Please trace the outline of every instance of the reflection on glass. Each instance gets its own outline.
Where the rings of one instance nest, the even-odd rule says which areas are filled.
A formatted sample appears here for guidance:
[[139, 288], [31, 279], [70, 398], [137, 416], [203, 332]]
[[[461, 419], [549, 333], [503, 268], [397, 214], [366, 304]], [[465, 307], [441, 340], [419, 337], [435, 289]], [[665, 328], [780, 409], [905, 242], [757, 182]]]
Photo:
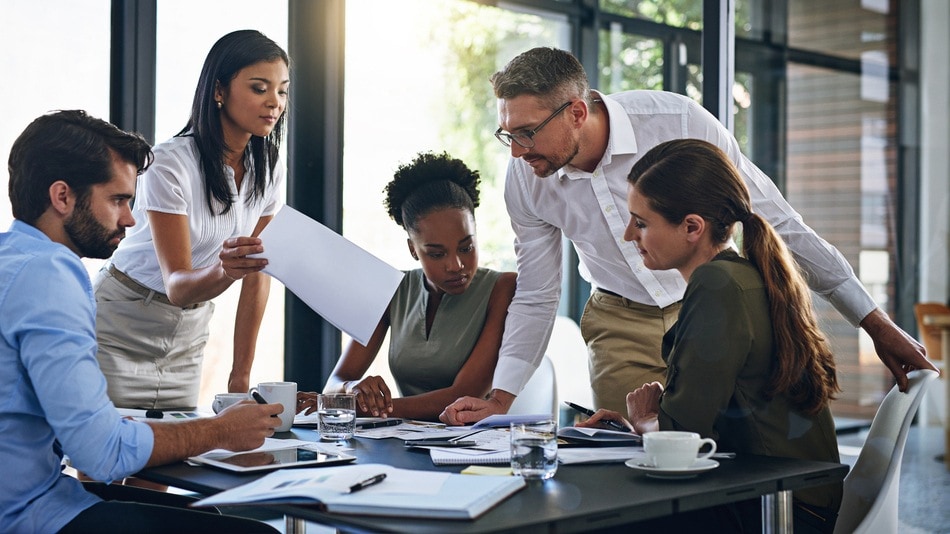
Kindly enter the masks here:
[[600, 0], [600, 8], [607, 12], [619, 15], [649, 20], [671, 26], [680, 27], [696, 30], [702, 30], [702, 22], [703, 0]]
[[660, 90], [664, 89], [663, 82], [664, 51], [662, 41], [641, 36], [622, 32], [620, 24], [612, 24], [610, 31], [600, 31], [599, 87], [604, 94], [636, 89], [647, 89]]
[[796, 0], [788, 3], [788, 36], [789, 46], [852, 59], [860, 59], [866, 51], [886, 51], [886, 65], [893, 66], [897, 65], [896, 44], [897, 13], [889, 10], [897, 3], [884, 0], [867, 0], [859, 2], [828, 2], [824, 0]]
[[[787, 197], [813, 229], [839, 249], [853, 266], [859, 267], [857, 274], [878, 299], [878, 303], [886, 312], [891, 305], [886, 292], [879, 285], [893, 279], [891, 261], [865, 273], [861, 267], [868, 251], [881, 252], [875, 257], [896, 258], [894, 226], [896, 178], [896, 141], [894, 88], [884, 80], [863, 80], [864, 76], [790, 63], [788, 70], [787, 144], [788, 170]], [[834, 409], [837, 416], [872, 415], [882, 393], [889, 387], [880, 363], [869, 344], [860, 341], [858, 332], [822, 299], [815, 299], [823, 328], [834, 341], [839, 375], [849, 378]], [[873, 90], [874, 96], [891, 95], [882, 100], [865, 98], [868, 85], [886, 87]]]

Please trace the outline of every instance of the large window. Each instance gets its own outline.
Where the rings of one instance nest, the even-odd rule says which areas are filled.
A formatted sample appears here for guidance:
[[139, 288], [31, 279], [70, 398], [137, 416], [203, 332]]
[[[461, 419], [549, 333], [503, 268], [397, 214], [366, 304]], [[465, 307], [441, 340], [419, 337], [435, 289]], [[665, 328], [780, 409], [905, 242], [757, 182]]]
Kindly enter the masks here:
[[[389, 219], [383, 206], [383, 189], [398, 165], [410, 162], [420, 151], [447, 152], [481, 173], [481, 204], [476, 211], [481, 265], [500, 270], [515, 270], [512, 233], [504, 203], [502, 188], [509, 153], [492, 135], [497, 126], [496, 103], [488, 77], [524, 49], [542, 45], [568, 47], [565, 21], [490, 7], [464, 1], [411, 0], [360, 0], [347, 3], [343, 213], [343, 235], [396, 267], [406, 270], [419, 267], [408, 253], [406, 232]], [[387, 375], [387, 349], [385, 345], [374, 363], [371, 373]]]
[[[0, 70], [6, 77], [2, 92], [8, 105], [4, 119], [0, 124], [0, 226], [5, 232], [13, 220], [7, 189], [8, 177], [7, 163], [11, 146], [16, 138], [32, 120], [49, 111], [61, 109], [83, 109], [94, 116], [108, 120], [109, 111], [110, 33], [110, 0], [87, 1], [80, 3], [69, 0], [50, 0], [43, 2], [28, 0], [10, 0], [0, 5], [0, 49], [5, 51], [0, 57]], [[88, 262], [89, 271], [96, 272], [101, 262]]]

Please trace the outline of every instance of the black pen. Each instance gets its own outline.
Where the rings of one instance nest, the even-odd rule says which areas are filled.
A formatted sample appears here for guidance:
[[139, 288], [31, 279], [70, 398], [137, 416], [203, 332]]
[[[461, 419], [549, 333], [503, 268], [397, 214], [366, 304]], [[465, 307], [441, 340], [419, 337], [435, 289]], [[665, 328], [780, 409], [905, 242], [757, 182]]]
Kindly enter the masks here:
[[251, 391], [251, 395], [252, 397], [257, 403], [262, 404], [268, 404], [268, 402], [264, 398], [257, 390], [257, 389], [252, 388]]
[[385, 479], [387, 475], [385, 473], [381, 473], [362, 481], [355, 484], [349, 487], [349, 494], [366, 488], [381, 482]]
[[400, 424], [404, 421], [399, 418], [393, 418], [384, 420], [372, 422], [368, 422], [357, 424], [355, 428], [362, 429], [370, 429], [384, 427], [395, 426]]
[[[262, 404], [269, 404], [264, 397], [260, 394], [256, 388], [252, 388], [250, 392], [252, 397], [257, 403]], [[280, 417], [277, 415], [272, 415], [272, 417]]]
[[[588, 416], [588, 417], [594, 415], [594, 411], [571, 402], [565, 401], [565, 405], [566, 404], [573, 409], [584, 414]], [[630, 430], [621, 424], [615, 421], [609, 420], [600, 422], [616, 430], [624, 432], [630, 432]]]

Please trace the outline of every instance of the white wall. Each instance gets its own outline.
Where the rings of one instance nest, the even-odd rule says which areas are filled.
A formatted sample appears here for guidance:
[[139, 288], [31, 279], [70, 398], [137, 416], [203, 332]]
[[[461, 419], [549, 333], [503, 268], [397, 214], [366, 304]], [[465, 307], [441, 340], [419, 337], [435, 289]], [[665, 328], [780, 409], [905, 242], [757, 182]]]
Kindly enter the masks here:
[[921, 54], [920, 77], [921, 103], [921, 199], [919, 214], [920, 220], [920, 301], [947, 302], [949, 296], [950, 272], [947, 267], [950, 262], [950, 173], [950, 63], [947, 59], [950, 55], [950, 3], [945, 0], [921, 0]]

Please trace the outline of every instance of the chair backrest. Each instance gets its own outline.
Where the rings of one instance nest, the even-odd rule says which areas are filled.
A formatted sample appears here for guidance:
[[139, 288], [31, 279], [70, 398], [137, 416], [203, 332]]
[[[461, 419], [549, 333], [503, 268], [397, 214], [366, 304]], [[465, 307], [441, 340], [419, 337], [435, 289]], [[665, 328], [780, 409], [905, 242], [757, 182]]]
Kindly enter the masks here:
[[915, 304], [914, 309], [918, 327], [921, 342], [926, 349], [928, 357], [933, 360], [941, 360], [945, 357], [942, 353], [942, 331], [941, 327], [925, 324], [923, 319], [927, 315], [950, 314], [950, 308], [942, 303], [932, 302], [923, 302]]
[[534, 373], [514, 401], [508, 412], [513, 415], [550, 414], [557, 419], [558, 409], [558, 398], [556, 378], [554, 367], [549, 357], [545, 355]]
[[560, 399], [573, 402], [586, 407], [593, 407], [593, 396], [590, 383], [588, 363], [589, 359], [587, 345], [576, 322], [565, 316], [557, 316], [553, 328], [552, 334], [545, 353], [551, 360], [557, 372], [557, 380], [558, 392]]
[[871, 424], [867, 437], [854, 466], [844, 480], [843, 499], [834, 533], [881, 532], [893, 533], [898, 531], [898, 499], [900, 472], [904, 448], [910, 425], [924, 392], [931, 381], [937, 377], [937, 372], [930, 370], [918, 370], [908, 373], [909, 385], [907, 393], [901, 393], [896, 385], [889, 391], [880, 406]]

